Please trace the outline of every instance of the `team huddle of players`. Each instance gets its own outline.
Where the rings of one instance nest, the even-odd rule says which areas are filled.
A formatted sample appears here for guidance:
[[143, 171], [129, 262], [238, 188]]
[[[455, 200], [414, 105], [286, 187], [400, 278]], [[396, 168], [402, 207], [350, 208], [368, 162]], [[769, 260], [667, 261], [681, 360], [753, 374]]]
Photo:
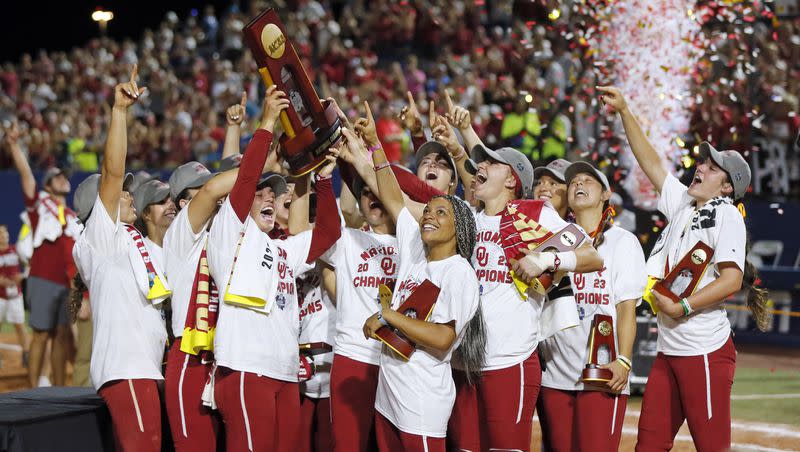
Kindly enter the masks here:
[[[659, 323], [658, 355], [647, 387], [640, 417], [637, 450], [669, 450], [680, 425], [687, 420], [699, 450], [722, 450], [730, 446], [730, 393], [736, 357], [722, 300], [741, 287], [745, 268], [745, 225], [733, 203], [743, 197], [751, 176], [740, 154], [701, 146], [703, 158], [688, 189], [667, 172], [616, 88], [598, 88], [607, 107], [620, 115], [635, 156], [660, 194], [659, 208], [670, 222], [647, 263], [636, 236], [614, 225], [607, 177], [590, 163], [559, 160], [535, 169], [523, 154], [511, 148], [487, 149], [472, 129], [469, 112], [446, 99], [447, 114], [428, 113], [429, 142], [413, 97], [399, 115], [416, 148], [416, 174], [387, 162], [367, 102], [364, 117], [351, 122], [342, 112], [343, 137], [313, 174], [293, 179], [282, 176], [272, 128], [290, 101], [274, 86], [267, 89], [258, 128], [242, 156], [238, 151], [238, 130], [245, 113], [242, 104], [230, 107], [224, 159], [215, 175], [198, 162], [185, 163], [165, 182], [149, 180], [132, 189], [133, 177], [125, 172], [128, 109], [144, 93], [134, 69], [130, 81], [117, 85], [101, 173], [88, 178], [74, 191], [75, 214], [83, 227], [71, 252], [79, 274], [74, 287], [87, 290], [94, 324], [91, 380], [110, 409], [117, 443], [124, 450], [161, 450], [162, 399], [177, 450], [297, 450], [367, 451], [530, 450], [534, 410], [538, 413], [547, 450], [617, 450], [628, 396], [636, 309], [650, 277], [661, 278], [700, 240], [717, 250], [695, 293], [678, 303], [653, 292]], [[573, 221], [586, 237], [572, 252], [528, 251], [509, 256], [515, 221], [523, 219], [534, 235], [560, 231]], [[592, 320], [599, 314], [611, 317], [617, 359], [599, 362], [612, 376], [609, 382], [583, 383]], [[439, 289], [428, 319], [405, 316], [396, 309], [427, 281]], [[408, 359], [376, 339], [376, 331], [387, 326], [417, 345]], [[546, 273], [565, 276], [544, 294], [528, 286]], [[337, 165], [344, 183], [338, 204], [330, 176]], [[392, 287], [391, 302], [381, 305], [381, 286]], [[53, 202], [43, 190], [34, 208]], [[163, 373], [164, 344], [170, 341]]]

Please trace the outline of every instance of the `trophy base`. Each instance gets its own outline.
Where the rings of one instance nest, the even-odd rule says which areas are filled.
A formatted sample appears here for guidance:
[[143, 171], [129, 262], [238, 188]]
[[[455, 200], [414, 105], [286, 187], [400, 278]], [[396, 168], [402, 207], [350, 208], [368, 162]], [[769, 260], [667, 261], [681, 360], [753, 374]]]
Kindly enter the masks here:
[[377, 331], [376, 335], [379, 340], [388, 346], [399, 355], [406, 360], [409, 360], [415, 349], [415, 345], [407, 339], [401, 337], [394, 331], [390, 328], [384, 326]]
[[284, 158], [289, 165], [292, 176], [302, 176], [321, 166], [325, 161], [325, 157], [329, 148], [337, 143], [342, 138], [341, 122], [332, 103], [328, 102], [324, 112], [327, 125], [316, 129], [312, 131], [310, 127], [303, 129], [296, 137], [288, 138], [285, 134], [281, 137], [280, 141]]
[[598, 365], [594, 364], [587, 364], [582, 374], [581, 380], [585, 383], [605, 383], [609, 381], [613, 378], [613, 373], [608, 369], [601, 369]]

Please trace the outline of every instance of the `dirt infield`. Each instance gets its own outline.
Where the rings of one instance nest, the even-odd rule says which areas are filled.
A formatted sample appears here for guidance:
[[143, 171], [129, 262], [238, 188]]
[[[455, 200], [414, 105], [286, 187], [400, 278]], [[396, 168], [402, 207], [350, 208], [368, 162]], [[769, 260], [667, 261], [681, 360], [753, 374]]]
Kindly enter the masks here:
[[[739, 353], [737, 357], [737, 371], [732, 406], [734, 419], [732, 427], [733, 451], [764, 451], [768, 452], [791, 451], [800, 451], [800, 350], [793, 350], [746, 347], [737, 347]], [[27, 389], [26, 371], [21, 364], [19, 347], [13, 344], [16, 338], [11, 334], [3, 332], [0, 336], [0, 356], [2, 363], [0, 370], [0, 392], [6, 392]], [[641, 397], [633, 397], [627, 406], [620, 451], [630, 451], [634, 450]], [[694, 451], [689, 428], [684, 424], [675, 440], [674, 451]], [[538, 451], [541, 438], [537, 418], [535, 419], [531, 450]], [[771, 422], [758, 422], [765, 419]]]

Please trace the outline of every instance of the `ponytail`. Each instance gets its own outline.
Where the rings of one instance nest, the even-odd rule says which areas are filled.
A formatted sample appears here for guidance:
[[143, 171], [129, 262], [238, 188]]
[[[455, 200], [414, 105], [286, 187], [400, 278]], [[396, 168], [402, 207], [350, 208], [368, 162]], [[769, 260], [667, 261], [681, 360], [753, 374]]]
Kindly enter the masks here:
[[68, 311], [70, 318], [73, 323], [77, 321], [77, 317], [83, 301], [83, 293], [89, 289], [85, 284], [80, 274], [81, 273], [76, 273], [72, 280], [72, 287], [69, 294], [68, 307]]
[[482, 313], [482, 303], [479, 302], [478, 307], [474, 315], [467, 325], [464, 334], [462, 341], [458, 348], [454, 352], [453, 357], [465, 373], [468, 385], [475, 385], [480, 375], [485, 363], [486, 347], [486, 327]]
[[743, 279], [742, 286], [747, 289], [746, 298], [746, 303], [756, 323], [757, 328], [761, 331], [766, 331], [769, 325], [771, 313], [769, 308], [768, 291], [762, 287], [758, 287], [759, 277], [757, 268], [746, 258], [750, 251], [751, 245], [749, 237], [748, 237], [746, 245], [745, 267], [743, 273]]

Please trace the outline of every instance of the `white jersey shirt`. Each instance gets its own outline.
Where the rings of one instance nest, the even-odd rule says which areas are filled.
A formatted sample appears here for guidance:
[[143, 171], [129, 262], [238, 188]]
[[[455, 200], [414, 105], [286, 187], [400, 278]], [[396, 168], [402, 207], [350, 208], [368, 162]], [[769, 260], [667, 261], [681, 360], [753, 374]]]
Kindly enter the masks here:
[[[479, 282], [483, 316], [486, 324], [487, 348], [485, 371], [510, 367], [527, 359], [534, 351], [538, 342], [539, 317], [545, 300], [544, 296], [535, 295], [523, 300], [519, 295], [512, 278], [503, 249], [500, 231], [500, 223], [501, 215], [489, 216], [481, 211], [475, 213], [477, 232], [476, 246], [472, 258], [472, 263]], [[545, 205], [542, 209], [538, 223], [551, 232], [557, 232], [568, 225], [551, 206]]]
[[171, 302], [172, 316], [171, 326], [174, 337], [178, 338], [182, 336], [190, 303], [191, 294], [194, 288], [198, 262], [207, 236], [207, 224], [202, 227], [200, 233], [194, 233], [189, 220], [188, 205], [181, 209], [166, 232], [163, 240], [164, 250], [164, 261], [165, 275], [169, 282], [172, 290]]
[[[599, 271], [591, 273], [571, 273], [570, 278], [576, 304], [581, 322], [577, 327], [562, 330], [542, 343], [542, 351], [546, 366], [546, 371], [542, 373], [542, 386], [564, 390], [605, 390], [605, 386], [595, 385], [585, 385], [580, 381], [582, 372], [588, 360], [589, 351], [588, 345], [592, 322], [595, 315], [610, 315], [613, 322], [615, 351], [619, 354], [616, 305], [627, 300], [639, 300], [646, 286], [647, 278], [643, 251], [636, 237], [628, 231], [613, 225], [604, 234], [604, 240], [597, 250], [606, 265]], [[627, 385], [622, 394], [629, 394], [629, 389]], [[598, 364], [607, 364], [608, 358], [606, 353], [606, 359]]]
[[412, 434], [435, 437], [445, 437], [449, 418], [454, 404], [456, 393], [450, 364], [453, 351], [460, 345], [466, 326], [477, 310], [479, 301], [477, 280], [474, 271], [467, 260], [457, 254], [446, 259], [432, 262], [427, 261], [418, 223], [406, 208], [402, 210], [397, 222], [397, 233], [400, 261], [398, 285], [392, 296], [392, 308], [397, 309], [420, 283], [428, 279], [441, 289], [428, 322], [445, 324], [454, 321], [456, 339], [448, 351], [442, 353], [419, 346], [407, 362], [386, 345], [382, 350], [375, 408], [401, 431]]
[[[327, 292], [323, 289], [321, 279], [321, 271], [316, 268], [297, 279], [297, 287], [300, 304], [300, 330], [299, 343], [323, 342], [332, 345], [336, 332], [336, 318], [337, 312]], [[330, 397], [330, 371], [333, 360], [333, 352], [314, 355], [313, 361], [318, 371], [308, 380], [301, 384], [301, 391], [305, 396], [318, 399]]]
[[146, 246], [148, 251], [154, 262], [156, 262], [160, 269], [164, 269], [165, 256], [163, 248], [157, 244], [148, 237], [144, 237], [143, 240]]
[[90, 367], [91, 376], [95, 389], [112, 380], [125, 379], [162, 379], [161, 367], [167, 335], [160, 307], [151, 303], [143, 294], [135, 278], [130, 257], [131, 250], [137, 250], [135, 243], [119, 219], [112, 220], [98, 196], [84, 229], [74, 246], [72, 252], [76, 265], [89, 290], [93, 322], [93, 344]]
[[[297, 382], [299, 355], [298, 347], [299, 325], [299, 311], [295, 279], [304, 267], [310, 247], [312, 231], [307, 231], [284, 240], [274, 241], [277, 254], [275, 262], [279, 279], [274, 305], [268, 315], [221, 301], [214, 341], [214, 353], [217, 364], [237, 371], [248, 372], [284, 381]], [[249, 215], [242, 224], [227, 198], [221, 207], [209, 232], [208, 260], [211, 275], [218, 284], [221, 296], [228, 284], [241, 231], [245, 229], [245, 234], [264, 234]], [[236, 272], [248, 272], [247, 263], [237, 263]]]
[[364, 322], [379, 310], [378, 287], [383, 283], [390, 288], [394, 287], [398, 272], [397, 255], [397, 238], [392, 235], [364, 231], [343, 227], [341, 236], [334, 246], [321, 258], [335, 269], [337, 306], [336, 333], [334, 347], [335, 353], [365, 363], [375, 365], [379, 363], [381, 349], [379, 341], [364, 338], [363, 329]]
[[[648, 271], [653, 271], [666, 260], [671, 270], [700, 240], [710, 246], [714, 252], [709, 267], [701, 279], [695, 293], [719, 277], [719, 263], [734, 262], [743, 272], [746, 250], [746, 230], [742, 216], [729, 199], [715, 198], [696, 209], [694, 199], [687, 193], [689, 189], [669, 173], [663, 184], [657, 208], [666, 216], [669, 224], [658, 240], [648, 260]], [[720, 303], [712, 307], [694, 311], [690, 316], [673, 319], [662, 313], [658, 314], [659, 331], [657, 345], [657, 350], [667, 355], [684, 356], [695, 356], [709, 353], [718, 349], [725, 343], [732, 332], [724, 306]]]

